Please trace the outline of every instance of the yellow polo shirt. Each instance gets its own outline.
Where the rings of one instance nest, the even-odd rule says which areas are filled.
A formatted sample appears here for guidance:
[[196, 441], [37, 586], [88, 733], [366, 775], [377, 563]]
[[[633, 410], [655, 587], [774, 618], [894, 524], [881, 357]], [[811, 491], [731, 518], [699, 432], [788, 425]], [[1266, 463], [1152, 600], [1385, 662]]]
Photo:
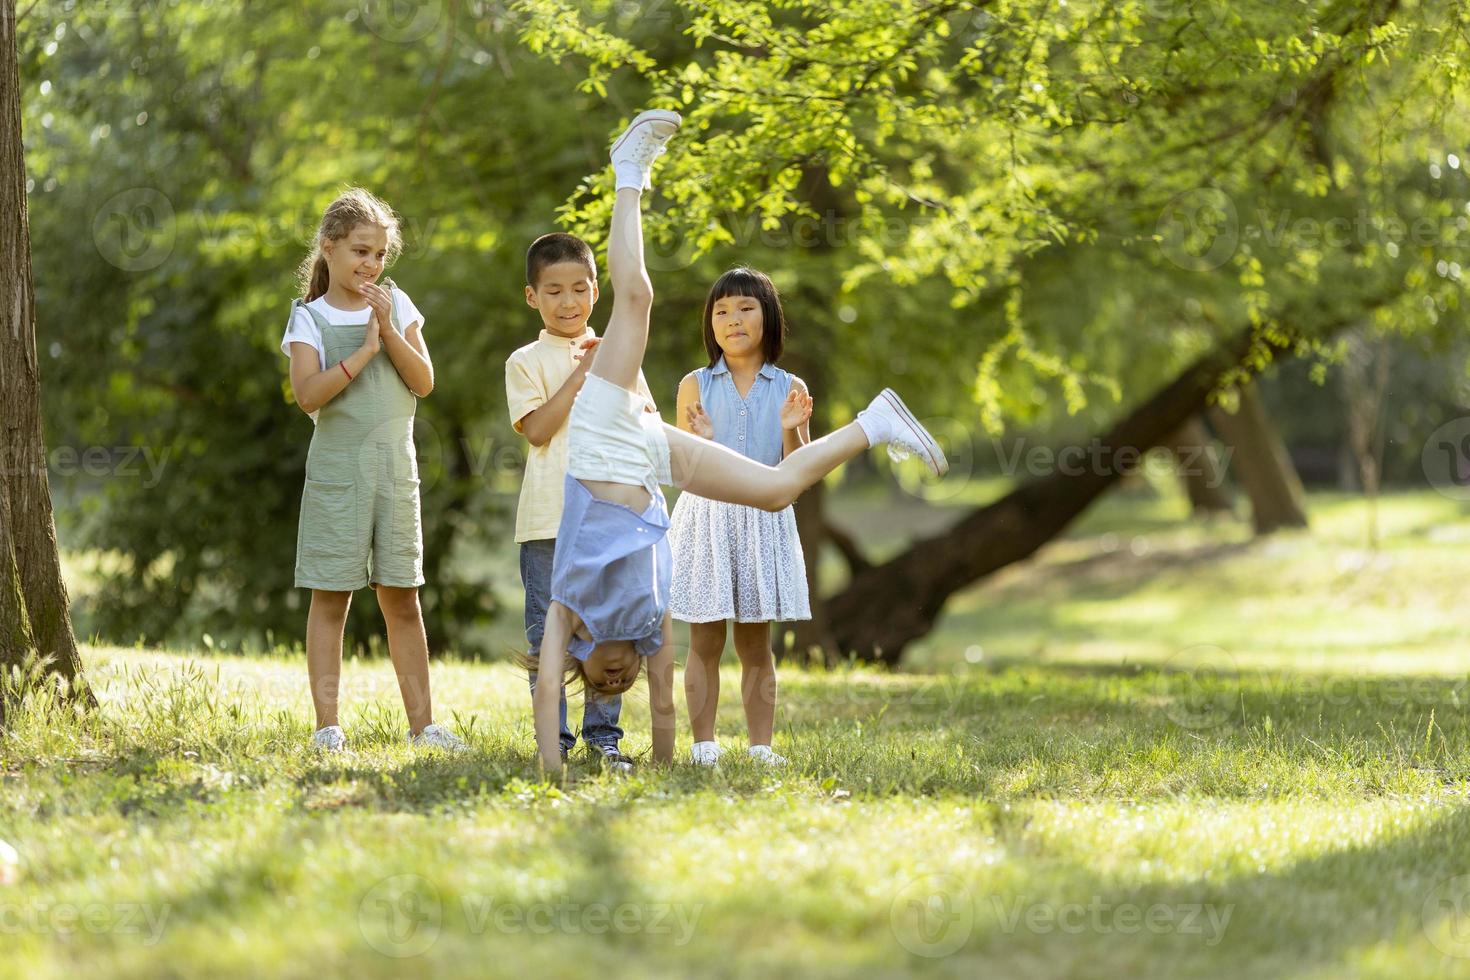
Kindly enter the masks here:
[[[516, 431], [523, 432], [521, 422], [527, 415], [547, 402], [573, 374], [578, 362], [575, 356], [582, 341], [597, 336], [589, 327], [582, 336], [573, 338], [557, 336], [543, 329], [537, 341], [515, 351], [506, 361], [506, 391], [510, 418]], [[556, 538], [561, 518], [568, 451], [568, 429], [565, 421], [548, 443], [540, 447], [529, 444], [524, 476], [517, 509], [515, 539], [517, 543]], [[656, 404], [640, 370], [638, 392], [655, 411]]]

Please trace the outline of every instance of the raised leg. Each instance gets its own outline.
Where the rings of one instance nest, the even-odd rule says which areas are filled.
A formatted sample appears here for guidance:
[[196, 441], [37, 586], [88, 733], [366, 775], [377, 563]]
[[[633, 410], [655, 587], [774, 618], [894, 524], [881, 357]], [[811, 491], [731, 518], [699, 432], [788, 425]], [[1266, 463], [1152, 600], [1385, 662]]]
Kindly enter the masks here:
[[613, 210], [608, 249], [608, 270], [614, 294], [612, 313], [601, 343], [596, 349], [589, 373], [630, 390], [636, 390], [638, 376], [647, 344], [653, 289], [645, 268], [641, 220], [641, 193], [631, 187], [617, 191]]
[[853, 422], [798, 449], [773, 467], [759, 463], [725, 447], [665, 424], [664, 431], [670, 447], [672, 476], [676, 486], [704, 497], [777, 512], [794, 501], [800, 494], [843, 463], [860, 455], [869, 448], [869, 439], [859, 424]]

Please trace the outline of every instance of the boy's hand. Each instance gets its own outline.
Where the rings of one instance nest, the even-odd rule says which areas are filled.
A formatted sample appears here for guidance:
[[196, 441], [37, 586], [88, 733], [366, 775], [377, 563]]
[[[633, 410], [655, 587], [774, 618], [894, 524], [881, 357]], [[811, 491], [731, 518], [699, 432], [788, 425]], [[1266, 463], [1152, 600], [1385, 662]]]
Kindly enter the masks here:
[[585, 374], [592, 366], [595, 356], [595, 350], [601, 342], [601, 338], [590, 338], [581, 342], [578, 348], [582, 353], [573, 355], [578, 362], [577, 370]]
[[693, 433], [702, 438], [713, 440], [715, 435], [713, 424], [700, 403], [696, 402], [688, 407], [686, 411], [686, 418]]
[[799, 428], [809, 420], [812, 414], [812, 400], [808, 394], [796, 388], [792, 388], [782, 406], [780, 419], [784, 430], [794, 430]]

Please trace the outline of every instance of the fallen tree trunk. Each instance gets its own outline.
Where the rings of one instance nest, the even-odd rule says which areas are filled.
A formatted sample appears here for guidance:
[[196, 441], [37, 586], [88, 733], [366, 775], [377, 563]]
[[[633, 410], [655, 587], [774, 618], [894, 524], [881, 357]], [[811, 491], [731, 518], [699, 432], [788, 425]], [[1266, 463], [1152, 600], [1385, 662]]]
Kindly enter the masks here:
[[842, 652], [889, 666], [897, 666], [906, 645], [930, 632], [946, 602], [956, 592], [998, 570], [1030, 556], [1059, 533], [1117, 481], [1138, 466], [1147, 450], [1165, 442], [1189, 419], [1205, 409], [1211, 393], [1244, 363], [1254, 343], [1265, 343], [1274, 355], [1287, 349], [1246, 333], [1198, 360], [1087, 447], [1088, 462], [1079, 466], [1059, 466], [1055, 472], [1032, 480], [997, 501], [973, 512], [942, 534], [915, 542], [893, 559], [856, 572], [845, 590], [827, 601], [831, 627]]

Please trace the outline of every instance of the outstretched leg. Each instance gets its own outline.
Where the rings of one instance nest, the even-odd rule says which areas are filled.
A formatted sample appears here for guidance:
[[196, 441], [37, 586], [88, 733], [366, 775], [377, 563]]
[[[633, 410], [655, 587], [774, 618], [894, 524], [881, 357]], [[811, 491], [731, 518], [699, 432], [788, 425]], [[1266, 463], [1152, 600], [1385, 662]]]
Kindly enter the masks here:
[[719, 444], [693, 435], [665, 424], [664, 429], [670, 448], [671, 470], [675, 486], [703, 497], [777, 512], [794, 501], [798, 495], [845, 462], [869, 449], [869, 439], [856, 421], [800, 448], [774, 467], [761, 464]]
[[670, 448], [671, 475], [676, 486], [700, 496], [777, 512], [841, 464], [880, 444], [889, 444], [891, 450], [919, 455], [936, 475], [942, 476], [949, 468], [942, 449], [892, 389], [885, 389], [849, 424], [796, 450], [774, 467], [763, 465], [723, 446], [665, 424], [662, 428]]

